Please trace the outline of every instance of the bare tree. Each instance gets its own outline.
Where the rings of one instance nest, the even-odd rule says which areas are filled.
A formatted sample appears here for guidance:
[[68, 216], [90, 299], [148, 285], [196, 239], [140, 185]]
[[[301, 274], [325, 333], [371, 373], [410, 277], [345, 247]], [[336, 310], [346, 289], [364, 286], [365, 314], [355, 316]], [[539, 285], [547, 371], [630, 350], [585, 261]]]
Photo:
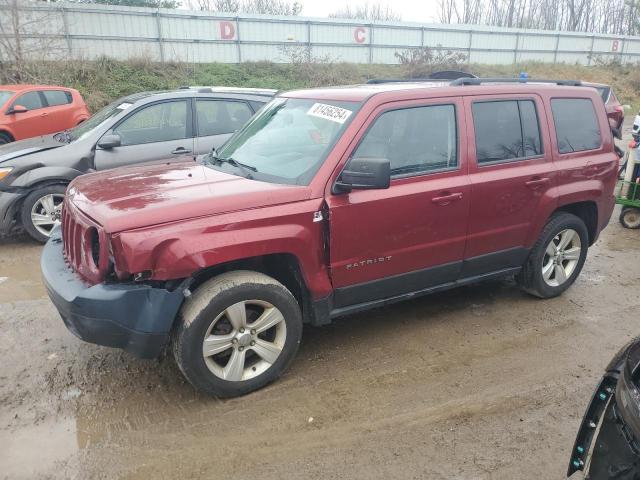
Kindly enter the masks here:
[[364, 3], [366, 4], [353, 7], [348, 5], [342, 9], [327, 15], [331, 18], [343, 18], [376, 21], [398, 21], [402, 20], [402, 16], [387, 5]]
[[53, 59], [64, 49], [63, 20], [58, 10], [44, 9], [39, 9], [36, 4], [19, 0], [0, 0], [0, 62], [4, 64], [2, 68], [4, 77], [15, 82], [25, 81], [29, 76], [29, 70], [28, 66], [30, 61]]

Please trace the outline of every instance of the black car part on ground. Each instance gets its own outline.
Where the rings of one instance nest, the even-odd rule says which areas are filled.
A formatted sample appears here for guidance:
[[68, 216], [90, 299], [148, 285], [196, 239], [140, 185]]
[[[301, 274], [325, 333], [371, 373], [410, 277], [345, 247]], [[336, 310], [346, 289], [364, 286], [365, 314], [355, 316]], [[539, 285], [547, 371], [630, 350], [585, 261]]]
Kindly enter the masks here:
[[597, 480], [602, 479], [613, 479], [627, 480], [640, 478], [640, 450], [638, 440], [640, 436], [640, 392], [638, 388], [638, 377], [640, 373], [640, 340], [636, 338], [620, 350], [608, 366], [605, 373], [593, 395], [579, 429], [572, 452], [567, 475], [569, 477], [579, 470], [585, 471], [587, 479]]

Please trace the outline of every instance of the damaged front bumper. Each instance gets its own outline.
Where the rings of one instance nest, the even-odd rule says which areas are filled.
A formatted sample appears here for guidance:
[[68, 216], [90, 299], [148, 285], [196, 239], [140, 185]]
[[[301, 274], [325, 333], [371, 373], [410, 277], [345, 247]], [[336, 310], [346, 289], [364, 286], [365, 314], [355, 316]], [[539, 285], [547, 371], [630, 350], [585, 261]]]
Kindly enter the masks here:
[[584, 471], [584, 478], [593, 480], [606, 479], [631, 480], [640, 478], [640, 391], [637, 387], [640, 383], [640, 342], [636, 339], [621, 350], [610, 364], [590, 402], [577, 435], [570, 461], [567, 476], [573, 478], [577, 471]]
[[56, 229], [45, 246], [41, 258], [41, 266], [44, 283], [50, 298], [56, 307], [68, 329], [79, 338], [90, 343], [123, 349], [141, 358], [153, 358], [158, 357], [169, 340], [172, 325], [185, 297], [184, 293], [190, 281], [186, 280], [175, 289], [169, 290], [144, 284], [106, 284], [88, 285], [66, 265], [63, 255], [63, 247], [59, 229]]

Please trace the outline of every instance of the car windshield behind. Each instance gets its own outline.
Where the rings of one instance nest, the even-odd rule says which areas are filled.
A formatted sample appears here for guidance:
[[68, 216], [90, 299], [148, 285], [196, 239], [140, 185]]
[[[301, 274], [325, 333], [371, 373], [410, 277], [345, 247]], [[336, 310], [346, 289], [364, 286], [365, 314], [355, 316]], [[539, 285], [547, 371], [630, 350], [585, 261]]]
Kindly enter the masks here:
[[343, 131], [352, 119], [361, 103], [356, 102], [321, 101], [309, 99], [277, 98], [269, 103], [216, 153], [209, 165], [214, 168], [241, 174], [251, 170], [251, 178], [278, 183], [308, 185]]
[[103, 108], [84, 122], [69, 131], [69, 141], [75, 141], [85, 138], [87, 135], [110, 119], [132, 106], [132, 103], [122, 99], [120, 99]]
[[14, 93], [15, 92], [10, 91], [0, 90], [0, 106], [4, 105]]

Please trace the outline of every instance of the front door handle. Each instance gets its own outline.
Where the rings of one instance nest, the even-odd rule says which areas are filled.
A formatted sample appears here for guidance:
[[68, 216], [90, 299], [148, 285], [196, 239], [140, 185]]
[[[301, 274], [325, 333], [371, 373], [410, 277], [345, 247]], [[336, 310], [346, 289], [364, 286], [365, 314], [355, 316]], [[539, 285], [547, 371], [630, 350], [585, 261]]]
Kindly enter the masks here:
[[40, 114], [41, 117], [45, 117], [49, 115], [48, 114], [47, 112], [44, 112]]
[[186, 154], [191, 153], [191, 150], [187, 149], [183, 147], [179, 147], [177, 148], [170, 153], [175, 154]]
[[443, 192], [442, 196], [433, 197], [431, 201], [434, 203], [441, 205], [447, 205], [454, 201], [460, 200], [464, 197], [462, 192], [458, 192], [450, 194]]
[[543, 178], [535, 178], [525, 182], [525, 186], [532, 188], [538, 188], [545, 185], [549, 183], [550, 179], [545, 177]]

